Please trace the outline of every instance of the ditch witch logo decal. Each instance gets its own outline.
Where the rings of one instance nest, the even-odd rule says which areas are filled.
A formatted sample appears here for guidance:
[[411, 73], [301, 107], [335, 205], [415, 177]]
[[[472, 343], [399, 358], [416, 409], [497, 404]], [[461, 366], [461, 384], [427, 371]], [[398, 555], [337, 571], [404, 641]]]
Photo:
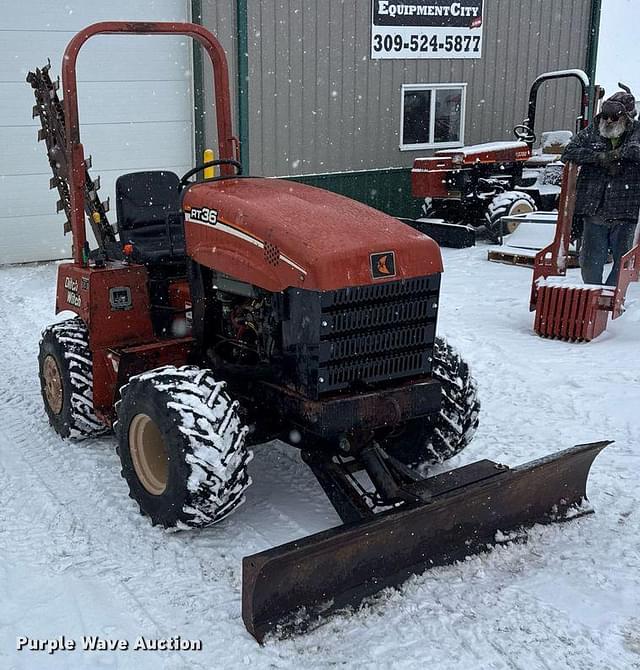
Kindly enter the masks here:
[[377, 279], [396, 276], [395, 258], [395, 254], [392, 250], [387, 252], [375, 253], [370, 256], [372, 278]]

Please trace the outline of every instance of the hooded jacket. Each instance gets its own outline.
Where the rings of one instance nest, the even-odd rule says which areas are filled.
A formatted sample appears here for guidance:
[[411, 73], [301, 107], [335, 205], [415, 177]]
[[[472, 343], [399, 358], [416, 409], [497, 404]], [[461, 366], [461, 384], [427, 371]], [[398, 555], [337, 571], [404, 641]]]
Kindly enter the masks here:
[[600, 135], [598, 128], [599, 116], [597, 116], [591, 125], [574, 136], [564, 151], [562, 158], [563, 162], [573, 162], [581, 166], [577, 182], [575, 215], [581, 217], [599, 214], [606, 220], [637, 220], [640, 207], [640, 121], [630, 121], [629, 126], [614, 149], [612, 141]]

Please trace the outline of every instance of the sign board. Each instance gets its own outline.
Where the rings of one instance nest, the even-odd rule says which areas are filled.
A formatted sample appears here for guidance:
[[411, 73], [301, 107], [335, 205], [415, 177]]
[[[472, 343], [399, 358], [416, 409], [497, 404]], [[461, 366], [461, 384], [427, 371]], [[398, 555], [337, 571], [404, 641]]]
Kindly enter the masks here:
[[437, 58], [442, 59], [481, 58], [482, 45], [484, 0], [461, 0], [457, 1], [445, 0], [372, 0], [372, 26], [371, 59], [400, 59]]

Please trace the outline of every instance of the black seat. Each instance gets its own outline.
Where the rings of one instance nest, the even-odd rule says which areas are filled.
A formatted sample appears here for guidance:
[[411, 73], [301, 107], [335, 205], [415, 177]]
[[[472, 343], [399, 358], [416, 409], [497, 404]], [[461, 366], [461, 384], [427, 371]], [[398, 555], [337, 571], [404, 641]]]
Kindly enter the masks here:
[[116, 207], [120, 239], [121, 243], [132, 243], [134, 247], [134, 259], [145, 264], [152, 265], [167, 263], [174, 264], [183, 264], [185, 259], [185, 243], [183, 222], [179, 210], [178, 175], [168, 171], [148, 171], [125, 174], [116, 179]]

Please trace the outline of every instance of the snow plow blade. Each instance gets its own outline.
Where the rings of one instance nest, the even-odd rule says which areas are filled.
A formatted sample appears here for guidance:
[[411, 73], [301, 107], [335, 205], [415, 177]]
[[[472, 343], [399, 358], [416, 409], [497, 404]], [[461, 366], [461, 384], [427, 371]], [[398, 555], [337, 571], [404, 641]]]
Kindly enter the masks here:
[[488, 460], [480, 461], [418, 482], [414, 485], [433, 494], [430, 502], [403, 506], [381, 513], [371, 520], [337, 527], [243, 558], [242, 617], [248, 631], [260, 642], [272, 631], [279, 637], [302, 631], [313, 621], [345, 606], [354, 606], [385, 587], [397, 586], [411, 576], [436, 566], [450, 564], [469, 555], [486, 551], [499, 540], [495, 535], [538, 524], [567, 520], [593, 511], [585, 505], [587, 479], [593, 460], [610, 442], [604, 441], [574, 447], [512, 469]]
[[410, 219], [397, 217], [403, 222], [422, 233], [430, 237], [441, 246], [452, 248], [466, 248], [475, 246], [476, 240], [475, 230], [471, 226], [460, 224], [449, 223], [442, 219], [429, 219], [425, 218], [417, 219]]

